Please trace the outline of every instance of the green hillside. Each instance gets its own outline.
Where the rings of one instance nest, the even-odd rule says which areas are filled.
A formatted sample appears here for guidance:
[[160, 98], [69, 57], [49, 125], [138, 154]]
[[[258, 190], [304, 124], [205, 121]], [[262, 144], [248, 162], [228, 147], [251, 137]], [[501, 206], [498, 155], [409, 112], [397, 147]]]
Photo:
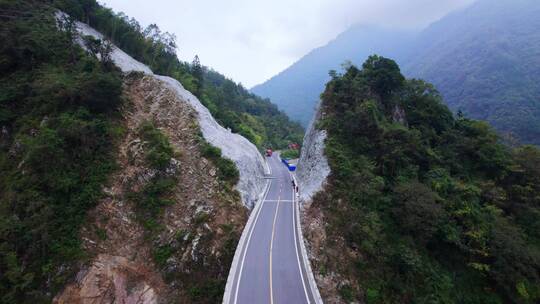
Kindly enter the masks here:
[[2, 23], [0, 53], [0, 193], [0, 303], [50, 303], [51, 293], [57, 292], [74, 274], [74, 263], [84, 258], [78, 231], [88, 212], [102, 195], [102, 186], [115, 167], [114, 143], [123, 133], [120, 121], [119, 107], [123, 102], [121, 73], [108, 61], [99, 61], [85, 52], [75, 43], [72, 23], [64, 23], [58, 28], [51, 9], [32, 1], [9, 1], [1, 0], [0, 10], [4, 16]]
[[318, 126], [328, 131], [326, 151], [332, 171], [327, 188], [315, 197], [313, 206], [322, 210], [327, 221], [324, 263], [317, 268], [326, 273], [336, 271], [353, 283], [342, 282], [339, 286], [340, 295], [346, 302], [386, 303], [538, 303], [540, 296], [540, 150], [529, 145], [513, 150], [499, 143], [499, 139], [488, 124], [459, 116], [454, 117], [432, 85], [419, 80], [406, 80], [395, 61], [372, 55], [361, 67], [351, 66], [342, 74], [334, 74], [323, 95], [322, 111], [326, 114]]
[[453, 111], [462, 110], [468, 117], [488, 121], [507, 141], [540, 145], [540, 33], [538, 29], [540, 25], [540, 2], [533, 0], [480, 0], [467, 9], [454, 13], [433, 24], [416, 39], [413, 56], [402, 64], [405, 74], [428, 80], [436, 85]]

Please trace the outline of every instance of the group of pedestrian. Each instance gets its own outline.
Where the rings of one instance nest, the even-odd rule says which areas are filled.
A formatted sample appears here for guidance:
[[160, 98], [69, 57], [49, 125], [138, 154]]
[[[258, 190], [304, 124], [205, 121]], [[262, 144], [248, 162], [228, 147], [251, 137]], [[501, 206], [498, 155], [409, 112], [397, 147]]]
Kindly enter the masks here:
[[299, 192], [299, 188], [298, 185], [296, 185], [294, 178], [292, 181], [293, 192], [294, 190], [297, 194]]

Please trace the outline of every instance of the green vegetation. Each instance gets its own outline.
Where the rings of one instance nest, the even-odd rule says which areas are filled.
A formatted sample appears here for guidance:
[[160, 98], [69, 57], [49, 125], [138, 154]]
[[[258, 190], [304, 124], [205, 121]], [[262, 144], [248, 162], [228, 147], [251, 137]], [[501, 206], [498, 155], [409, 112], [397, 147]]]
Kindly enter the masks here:
[[[146, 229], [148, 238], [155, 238], [160, 231], [161, 225], [159, 224], [162, 212], [166, 206], [172, 205], [175, 202], [169, 198], [172, 194], [177, 183], [176, 168], [172, 171], [167, 170], [171, 165], [171, 160], [174, 155], [174, 151], [166, 136], [150, 122], [143, 122], [139, 128], [139, 134], [144, 143], [143, 148], [147, 165], [152, 170], [149, 181], [143, 187], [140, 191], [129, 193], [130, 198], [135, 204], [138, 219]], [[159, 266], [160, 260], [159, 258], [155, 260]]]
[[281, 158], [288, 159], [296, 159], [300, 157], [300, 151], [295, 149], [289, 149], [282, 151], [280, 154]]
[[[328, 225], [328, 255], [326, 268], [338, 269], [341, 273], [360, 282], [360, 286], [346, 285], [339, 288], [343, 299], [371, 303], [538, 303], [540, 299], [540, 152], [536, 147], [526, 146], [513, 150], [499, 143], [499, 138], [486, 123], [467, 119], [461, 116], [454, 118], [433, 86], [420, 80], [405, 80], [395, 61], [372, 55], [360, 69], [352, 65], [341, 75], [334, 73], [322, 96], [325, 115], [319, 126], [329, 131], [325, 149], [332, 171], [327, 191], [317, 195], [314, 203], [324, 209]], [[343, 236], [347, 250], [356, 251], [357, 255], [345, 255], [338, 240]]]
[[222, 153], [220, 149], [216, 147], [212, 146], [208, 143], [204, 141], [201, 136], [200, 140], [202, 145], [202, 155], [206, 158], [212, 161], [214, 165], [218, 168], [220, 180], [226, 182], [231, 189], [238, 183], [239, 177], [239, 173], [234, 163], [230, 160], [222, 157]]
[[102, 195], [101, 189], [110, 173], [114, 170], [114, 141], [123, 131], [116, 123], [118, 106], [122, 103], [120, 74], [113, 67], [90, 56], [74, 43], [73, 23], [65, 22], [58, 28], [50, 10], [36, 1], [0, 1], [0, 12], [14, 18], [2, 18], [0, 54], [0, 194], [0, 303], [49, 303], [52, 297], [76, 271], [75, 262], [85, 258], [80, 246], [79, 230], [88, 210], [95, 206]]
[[525, 143], [540, 146], [540, 74], [536, 71], [540, 69], [539, 45], [540, 34], [538, 30], [540, 23], [537, 13], [540, 9], [540, 2], [533, 0], [501, 0], [497, 1], [479, 0], [469, 7], [446, 17], [422, 32], [414, 43], [414, 48], [410, 50], [411, 58], [402, 62], [406, 74], [426, 79], [435, 84], [444, 97], [447, 104], [454, 111], [461, 111], [469, 117], [489, 122], [501, 135], [505, 142], [515, 145]]
[[157, 170], [162, 170], [166, 168], [170, 163], [171, 158], [174, 156], [174, 151], [168, 140], [166, 136], [150, 122], [145, 122], [140, 125], [139, 133], [141, 138], [144, 142], [144, 146], [146, 151], [146, 159], [150, 167]]
[[148, 65], [155, 73], [172, 77], [180, 81], [185, 88], [194, 93], [211, 112], [214, 117], [225, 127], [244, 136], [260, 148], [270, 147], [277, 148], [286, 147], [289, 142], [302, 142], [303, 129], [300, 125], [292, 122], [268, 100], [252, 94], [241, 85], [236, 83], [220, 74], [201, 65], [199, 58], [195, 58], [192, 64], [179, 61], [176, 55], [176, 36], [162, 31], [154, 23], [144, 29], [136, 20], [132, 19], [121, 13], [116, 14], [111, 10], [100, 5], [94, 0], [54, 0], [54, 5], [75, 18], [89, 24], [112, 40], [116, 45], [136, 59]]
[[154, 249], [153, 256], [154, 260], [159, 267], [163, 267], [165, 266], [168, 259], [172, 257], [174, 253], [174, 249], [169, 245], [168, 244], [166, 245], [160, 246]]
[[261, 149], [267, 147], [271, 147], [275, 149], [286, 147], [291, 142], [301, 143], [303, 138], [303, 129], [299, 124], [290, 122], [289, 118], [267, 99], [262, 99], [246, 90], [242, 85], [238, 85], [216, 72], [211, 70], [205, 70], [204, 86], [203, 93], [201, 100], [204, 105], [208, 107], [214, 117], [225, 127], [230, 128], [233, 132], [241, 134]]
[[189, 295], [192, 301], [199, 303], [199, 302], [204, 303], [219, 303], [222, 299], [225, 286], [224, 285], [222, 280], [218, 280], [210, 279], [206, 283], [196, 286], [189, 288]]

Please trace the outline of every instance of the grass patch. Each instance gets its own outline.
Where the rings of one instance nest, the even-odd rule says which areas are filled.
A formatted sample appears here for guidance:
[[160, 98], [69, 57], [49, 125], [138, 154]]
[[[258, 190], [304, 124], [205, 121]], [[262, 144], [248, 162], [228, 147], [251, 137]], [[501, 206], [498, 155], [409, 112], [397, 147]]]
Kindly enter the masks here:
[[219, 303], [222, 299], [223, 294], [225, 286], [225, 282], [226, 281], [222, 280], [211, 279], [196, 285], [189, 288], [189, 296], [191, 300], [197, 303], [199, 302], [210, 303]]
[[201, 151], [203, 156], [211, 161], [217, 168], [219, 172], [219, 176], [222, 181], [224, 181], [230, 185], [233, 186], [237, 184], [239, 179], [239, 173], [237, 169], [235, 164], [230, 160], [222, 157], [222, 153], [220, 149], [211, 145], [203, 140], [202, 145]]
[[174, 149], [170, 144], [167, 137], [151, 122], [143, 122], [139, 128], [139, 134], [142, 140], [144, 141], [145, 155], [146, 160], [149, 166], [157, 170], [164, 170], [170, 163], [171, 158], [174, 156]]
[[177, 176], [166, 172], [174, 155], [174, 150], [169, 142], [168, 138], [152, 123], [148, 122], [143, 122], [139, 128], [139, 134], [144, 141], [143, 148], [144, 156], [147, 166], [154, 170], [153, 176], [143, 187], [140, 191], [129, 193], [129, 199], [134, 202], [136, 209], [136, 214], [138, 219], [144, 227], [147, 233], [147, 238], [151, 239], [157, 236], [162, 227], [160, 223], [160, 218], [165, 207], [175, 204], [172, 196], [178, 180]]
[[168, 244], [166, 245], [160, 246], [154, 249], [153, 252], [153, 257], [154, 261], [160, 268], [165, 266], [168, 259], [173, 256], [175, 250], [169, 245]]

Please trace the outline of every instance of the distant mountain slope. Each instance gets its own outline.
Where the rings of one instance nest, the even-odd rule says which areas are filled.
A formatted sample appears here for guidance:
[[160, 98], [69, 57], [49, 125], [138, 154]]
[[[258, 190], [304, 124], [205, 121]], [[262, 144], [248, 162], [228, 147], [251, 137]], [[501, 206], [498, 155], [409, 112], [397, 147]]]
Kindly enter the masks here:
[[540, 1], [532, 0], [502, 0], [494, 1], [482, 0], [463, 11], [452, 14], [431, 26], [422, 33], [415, 42], [414, 55], [404, 62], [404, 70], [406, 74], [432, 81], [445, 97], [450, 108], [456, 111], [460, 109], [471, 117], [488, 121], [498, 130], [504, 133], [512, 133], [522, 141], [528, 143], [540, 144], [540, 30]]
[[406, 76], [422, 78], [434, 83], [438, 87], [451, 109], [455, 111], [459, 109], [472, 118], [486, 120], [502, 133], [509, 133], [524, 143], [540, 144], [540, 30], [540, 2], [533, 0], [481, 0], [467, 8], [453, 13], [433, 24], [414, 37], [408, 34], [357, 27], [350, 29], [324, 47], [313, 51], [285, 71], [261, 85], [255, 87], [252, 91], [262, 96], [270, 98], [294, 119], [306, 124], [313, 113], [313, 107], [324, 87], [328, 70], [337, 67], [347, 59], [360, 64], [369, 54], [376, 53], [396, 59], [403, 67]]
[[348, 60], [359, 63], [371, 54], [376, 53], [395, 58], [403, 58], [405, 49], [397, 46], [407, 45], [413, 36], [412, 33], [388, 30], [372, 27], [357, 25], [344, 32], [325, 46], [315, 49], [288, 68], [263, 84], [254, 87], [251, 91], [260, 96], [268, 97], [292, 118], [307, 126], [313, 115], [315, 105], [324, 89], [324, 85], [330, 78], [327, 73], [332, 69], [340, 69], [341, 64]]

